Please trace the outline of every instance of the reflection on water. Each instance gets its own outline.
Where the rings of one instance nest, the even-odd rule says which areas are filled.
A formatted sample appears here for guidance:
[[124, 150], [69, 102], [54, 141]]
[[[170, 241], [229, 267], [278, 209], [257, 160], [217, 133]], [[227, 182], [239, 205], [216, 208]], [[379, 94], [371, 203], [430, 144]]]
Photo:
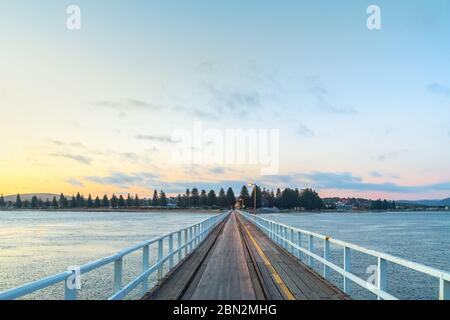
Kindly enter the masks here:
[[[387, 253], [446, 271], [450, 271], [450, 212], [410, 212], [400, 213], [373, 212], [371, 213], [308, 213], [276, 214], [264, 215], [264, 217], [292, 226], [330, 236], [337, 239], [360, 245], [364, 247]], [[438, 281], [434, 278], [422, 275], [388, 263], [389, 284], [388, 292], [404, 299], [435, 299], [438, 295]], [[360, 254], [352, 254], [352, 271], [364, 279], [368, 279], [367, 267], [372, 264], [377, 264], [374, 260]], [[332, 260], [342, 266], [342, 248], [332, 246]], [[351, 294], [358, 298], [373, 298], [366, 294], [355, 286]], [[342, 278], [333, 272], [333, 279], [336, 285], [342, 286]], [[316, 253], [322, 254], [322, 245], [319, 241], [316, 245]], [[315, 268], [321, 271], [321, 266], [316, 263]], [[306, 239], [302, 246], [306, 247]]]
[[[77, 212], [9, 212], [0, 212], [0, 291], [14, 287], [47, 276], [64, 271], [69, 266], [80, 265], [111, 254], [132, 245], [185, 227], [198, 222], [216, 213], [208, 212], [197, 213], [189, 212], [103, 212], [99, 213]], [[84, 276], [81, 298], [104, 298], [109, 294], [112, 287], [112, 268], [108, 266]], [[124, 283], [139, 273], [141, 265], [139, 253], [131, 255], [124, 260]], [[60, 299], [63, 294], [63, 285], [57, 285], [27, 298], [49, 298]]]

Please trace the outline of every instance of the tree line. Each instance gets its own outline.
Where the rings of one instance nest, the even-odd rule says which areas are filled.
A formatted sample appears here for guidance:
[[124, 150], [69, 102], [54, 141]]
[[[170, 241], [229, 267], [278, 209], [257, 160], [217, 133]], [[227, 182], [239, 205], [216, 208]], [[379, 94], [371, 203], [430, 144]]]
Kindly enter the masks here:
[[124, 209], [128, 208], [159, 207], [175, 206], [179, 208], [204, 208], [233, 209], [236, 205], [242, 208], [249, 209], [255, 207], [255, 194], [256, 196], [256, 208], [266, 207], [271, 208], [276, 207], [282, 209], [298, 209], [303, 208], [307, 210], [322, 209], [324, 205], [322, 200], [314, 190], [308, 189], [303, 190], [286, 188], [282, 191], [278, 188], [276, 191], [263, 189], [257, 186], [250, 192], [246, 186], [243, 186], [238, 197], [235, 196], [233, 189], [229, 187], [226, 192], [222, 187], [218, 193], [213, 190], [207, 191], [203, 189], [199, 190], [198, 188], [187, 189], [185, 193], [172, 198], [168, 198], [163, 190], [159, 192], [155, 190], [152, 197], [148, 199], [140, 199], [137, 195], [120, 196], [113, 195], [109, 198], [107, 194], [101, 198], [97, 196], [94, 198], [89, 194], [87, 198], [79, 193], [73, 196], [66, 196], [62, 194], [58, 197], [55, 196], [51, 199], [43, 200], [34, 195], [30, 200], [22, 200], [20, 195], [18, 194], [15, 202], [10, 201], [7, 203], [2, 194], [0, 197], [0, 208], [5, 207], [9, 207], [31, 209], [56, 209], [89, 208], [99, 209], [104, 208], [115, 208]]

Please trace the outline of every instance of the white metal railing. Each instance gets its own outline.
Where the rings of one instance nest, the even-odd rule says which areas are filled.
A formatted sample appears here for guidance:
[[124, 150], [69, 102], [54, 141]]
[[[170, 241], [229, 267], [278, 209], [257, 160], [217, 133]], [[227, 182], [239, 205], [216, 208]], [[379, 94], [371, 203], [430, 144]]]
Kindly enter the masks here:
[[[123, 250], [115, 254], [86, 264], [77, 268], [79, 275], [85, 274], [106, 265], [114, 263], [114, 294], [107, 299], [110, 300], [120, 300], [124, 298], [141, 283], [142, 285], [142, 294], [145, 295], [148, 291], [148, 278], [157, 271], [157, 279], [161, 280], [164, 275], [163, 264], [168, 262], [168, 272], [174, 267], [174, 256], [178, 257], [177, 264], [197, 247], [202, 243], [202, 242], [216, 226], [230, 214], [230, 212], [214, 216], [194, 225], [188, 227], [133, 246]], [[13, 300], [33, 293], [59, 283], [64, 282], [65, 291], [63, 296], [67, 300], [76, 300], [78, 291], [68, 280], [74, 277], [76, 270], [59, 273], [0, 293], [0, 300]], [[122, 284], [122, 274], [123, 258], [128, 255], [142, 249], [142, 272], [133, 280], [124, 286]], [[150, 249], [152, 245], [157, 245], [157, 258], [154, 264], [150, 266]], [[168, 242], [168, 252], [164, 255], [164, 248], [165, 242]], [[177, 246], [174, 249], [174, 241], [175, 237]]]
[[[300, 253], [306, 254], [308, 266], [312, 266], [312, 260], [317, 261], [323, 265], [323, 275], [326, 279], [330, 279], [330, 269], [334, 270], [343, 277], [343, 286], [344, 292], [349, 293], [350, 289], [350, 280], [363, 288], [376, 295], [378, 299], [393, 300], [399, 300], [396, 297], [386, 292], [388, 279], [386, 266], [388, 262], [431, 276], [439, 280], [439, 300], [450, 300], [450, 273], [390, 255], [361, 247], [350, 243], [330, 238], [331, 237], [281, 224], [244, 211], [238, 211], [242, 216], [255, 225], [269, 237], [273, 241], [293, 254], [300, 260]], [[350, 255], [352, 250], [368, 255], [377, 259], [376, 285], [366, 281], [351, 272], [350, 265]], [[340, 266], [330, 261], [330, 244], [336, 245], [342, 248], [343, 252], [343, 265]], [[323, 241], [323, 255], [319, 255], [313, 252], [314, 248], [314, 238]], [[302, 247], [302, 238], [307, 237], [308, 247], [306, 248]]]

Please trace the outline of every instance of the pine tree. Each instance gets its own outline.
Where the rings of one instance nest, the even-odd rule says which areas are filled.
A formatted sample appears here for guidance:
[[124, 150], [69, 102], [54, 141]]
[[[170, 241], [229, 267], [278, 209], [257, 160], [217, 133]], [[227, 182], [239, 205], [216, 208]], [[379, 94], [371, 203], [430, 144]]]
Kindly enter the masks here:
[[186, 195], [186, 201], [187, 199], [186, 206], [189, 208], [191, 205], [191, 196], [190, 189], [187, 189], [186, 192], [185, 197]]
[[23, 205], [20, 195], [21, 194], [17, 194], [16, 198], [15, 207], [20, 209], [21, 207], [22, 209]]
[[99, 197], [97, 196], [94, 201], [94, 205], [93, 203], [94, 208], [100, 208], [101, 206], [101, 201]]
[[59, 207], [59, 204], [55, 196], [54, 195], [52, 202], [51, 206], [52, 206], [53, 209], [55, 209]]
[[167, 205], [167, 198], [165, 193], [163, 192], [165, 191], [161, 191], [160, 194], [159, 205], [162, 207], [166, 207]]
[[218, 198], [217, 200], [217, 204], [220, 208], [224, 208], [227, 207], [227, 201], [226, 194], [223, 188], [221, 188], [219, 192]]
[[31, 208], [33, 209], [37, 209], [39, 205], [38, 202], [38, 200], [37, 196], [34, 195], [32, 198], [31, 203]]
[[255, 193], [255, 189], [256, 187], [256, 208], [261, 208], [262, 206], [262, 196], [261, 189], [257, 186], [255, 187], [253, 189], [250, 198], [249, 207], [254, 208], [255, 204], [254, 200]]
[[125, 204], [127, 208], [128, 207], [129, 208], [134, 206], [134, 201], [131, 196], [132, 195], [128, 194]]
[[194, 208], [199, 206], [199, 193], [197, 188], [193, 188], [191, 194], [191, 204]]
[[122, 195], [120, 195], [118, 201], [118, 207], [120, 208], [124, 208], [126, 203], [125, 204], [125, 200]]
[[49, 209], [52, 205], [52, 204], [49, 199], [50, 198], [47, 198], [44, 205], [46, 209]]
[[7, 206], [6, 205], [6, 204], [3, 194], [1, 194], [0, 197], [0, 208], [3, 207]]
[[182, 208], [183, 206], [183, 199], [181, 195], [182, 194], [178, 194], [177, 198], [176, 199], [176, 204], [178, 208]]
[[104, 208], [109, 208], [110, 206], [110, 202], [107, 195], [104, 195], [103, 199], [102, 200], [101, 206]]
[[217, 205], [217, 198], [216, 194], [214, 190], [210, 190], [210, 193], [209, 191], [207, 199], [208, 205], [209, 207], [213, 207]]
[[134, 200], [134, 205], [135, 207], [139, 207], [141, 206], [141, 202], [137, 194], [136, 193]]
[[110, 204], [112, 208], [117, 208], [118, 206], [118, 199], [115, 195], [114, 193], [110, 201]]
[[91, 194], [89, 194], [86, 206], [88, 207], [86, 208], [92, 208], [94, 205]]
[[244, 185], [241, 190], [240, 196], [239, 199], [240, 204], [243, 208], [247, 208], [251, 207], [250, 200], [250, 198], [248, 190], [246, 186]]
[[233, 190], [230, 186], [227, 191], [226, 197], [227, 203], [228, 208], [234, 208], [236, 204], [236, 198]]
[[205, 190], [202, 190], [200, 196], [200, 201], [199, 199], [200, 207], [204, 208], [207, 207], [208, 203], [207, 196], [207, 194]]
[[70, 207], [72, 208], [76, 208], [77, 206], [77, 201], [75, 196], [72, 196], [72, 198], [70, 202]]
[[151, 205], [154, 207], [156, 207], [160, 205], [158, 194], [159, 193], [155, 190], [154, 189], [153, 199], [152, 197]]
[[67, 199], [62, 192], [59, 199], [59, 207], [64, 209], [67, 208], [68, 208], [68, 203]]

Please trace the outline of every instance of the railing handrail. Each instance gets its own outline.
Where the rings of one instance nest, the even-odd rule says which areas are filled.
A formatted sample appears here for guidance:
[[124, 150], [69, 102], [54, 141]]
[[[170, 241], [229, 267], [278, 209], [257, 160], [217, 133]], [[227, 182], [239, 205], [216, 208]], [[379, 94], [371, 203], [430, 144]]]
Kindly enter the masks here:
[[365, 248], [351, 243], [335, 239], [329, 236], [294, 227], [288, 225], [264, 218], [258, 215], [254, 215], [244, 211], [237, 211], [243, 216], [254, 223], [265, 232], [275, 232], [278, 239], [282, 240], [283, 243], [313, 258], [326, 266], [332, 269], [361, 286], [376, 294], [384, 299], [396, 299], [395, 297], [369, 283], [337, 265], [322, 257], [300, 246], [291, 239], [279, 234], [275, 231], [268, 228], [262, 222], [275, 225], [295, 233], [298, 233], [322, 240], [328, 244], [333, 244], [369, 255], [378, 259], [380, 264], [380, 260], [390, 262], [398, 265], [436, 278], [440, 280], [440, 288], [439, 299], [449, 299], [450, 291], [450, 273], [445, 271], [401, 258], [374, 250]]
[[[198, 227], [214, 221], [208, 228], [200, 232], [194, 232], [195, 234], [190, 235], [189, 241], [179, 245], [177, 249], [170, 252], [164, 257], [160, 257], [157, 262], [142, 273], [129, 284], [116, 292], [110, 299], [119, 296], [123, 298], [129, 291], [125, 295], [121, 294], [131, 284], [138, 280], [137, 285], [145, 279], [145, 274], [149, 275], [162, 266], [162, 264], [171, 258], [177, 253], [186, 248], [194, 243], [211, 231], [213, 226], [215, 226], [227, 216], [229, 215], [231, 211], [213, 216], [194, 224], [176, 231], [167, 233], [150, 240], [147, 240], [119, 251], [114, 254], [89, 262], [79, 267], [80, 274], [85, 274], [91, 271], [120, 260], [124, 257], [139, 250], [150, 246], [156, 243], [160, 243], [166, 239], [182, 233], [194, 230]], [[16, 299], [35, 292], [64, 281], [75, 273], [71, 271], [66, 271], [21, 285], [15, 288], [9, 289], [0, 293], [0, 300], [9, 300]]]

